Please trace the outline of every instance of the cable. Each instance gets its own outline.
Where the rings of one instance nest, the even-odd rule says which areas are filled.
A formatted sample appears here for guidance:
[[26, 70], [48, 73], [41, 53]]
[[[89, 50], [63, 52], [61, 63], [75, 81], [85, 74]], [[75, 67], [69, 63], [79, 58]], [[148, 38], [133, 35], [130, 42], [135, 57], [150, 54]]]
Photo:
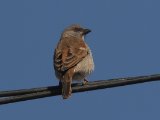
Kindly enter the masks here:
[[[160, 74], [155, 74], [153, 75], [142, 76], [134, 77], [121, 78], [106, 80], [102, 80], [89, 82], [85, 85], [80, 84], [80, 83], [72, 85], [72, 91], [73, 93], [82, 92], [88, 91], [101, 89], [108, 88], [123, 86], [128, 85], [141, 83], [155, 81], [160, 81]], [[52, 96], [62, 95], [61, 94], [61, 88], [58, 86], [50, 86], [48, 87], [44, 87], [28, 89], [17, 90], [5, 91], [0, 91], [0, 105], [5, 104], [12, 103], [16, 102], [29, 100], [41, 98]]]

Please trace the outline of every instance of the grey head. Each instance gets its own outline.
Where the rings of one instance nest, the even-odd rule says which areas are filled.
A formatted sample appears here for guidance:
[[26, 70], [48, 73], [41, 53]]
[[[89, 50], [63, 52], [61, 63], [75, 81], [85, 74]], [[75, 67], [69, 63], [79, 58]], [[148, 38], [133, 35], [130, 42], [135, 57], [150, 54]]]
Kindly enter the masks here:
[[87, 34], [92, 31], [89, 29], [84, 28], [77, 24], [74, 24], [66, 28], [62, 34], [62, 37], [71, 37], [72, 36], [73, 37], [82, 38]]

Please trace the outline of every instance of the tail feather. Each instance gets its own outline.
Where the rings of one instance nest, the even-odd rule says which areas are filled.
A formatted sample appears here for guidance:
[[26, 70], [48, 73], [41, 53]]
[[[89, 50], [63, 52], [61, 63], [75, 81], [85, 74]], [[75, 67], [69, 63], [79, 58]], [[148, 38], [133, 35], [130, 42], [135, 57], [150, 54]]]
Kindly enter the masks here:
[[72, 77], [70, 76], [68, 72], [66, 73], [65, 73], [62, 80], [61, 79], [62, 85], [62, 95], [63, 99], [66, 99], [71, 96], [72, 90], [71, 85], [72, 81]]
[[66, 99], [70, 97], [72, 92], [71, 85], [71, 81], [66, 81], [68, 82], [62, 82], [62, 95], [63, 99]]

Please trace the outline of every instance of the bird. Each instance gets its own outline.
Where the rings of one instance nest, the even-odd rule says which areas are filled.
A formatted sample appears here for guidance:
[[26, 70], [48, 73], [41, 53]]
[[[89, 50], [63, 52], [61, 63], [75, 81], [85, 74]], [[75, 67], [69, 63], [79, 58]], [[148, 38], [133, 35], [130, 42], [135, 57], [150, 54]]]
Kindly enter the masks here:
[[94, 63], [91, 50], [87, 44], [84, 39], [87, 34], [91, 32], [91, 30], [80, 26], [79, 24], [73, 24], [68, 27], [66, 27], [62, 33], [59, 41], [54, 51], [53, 60], [54, 68], [55, 72], [55, 76], [59, 79], [59, 86], [61, 86], [62, 90], [62, 95], [63, 99], [66, 99], [70, 97], [72, 92], [72, 90], [71, 85], [73, 81], [78, 81], [82, 82], [83, 85], [87, 83], [89, 81], [85, 78], [94, 70]]

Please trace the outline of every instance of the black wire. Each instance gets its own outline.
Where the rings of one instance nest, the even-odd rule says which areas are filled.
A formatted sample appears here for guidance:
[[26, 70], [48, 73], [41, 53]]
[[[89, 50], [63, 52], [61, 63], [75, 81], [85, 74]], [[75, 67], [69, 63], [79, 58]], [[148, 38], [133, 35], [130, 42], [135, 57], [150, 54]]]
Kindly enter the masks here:
[[[28, 89], [15, 90], [5, 91], [0, 91], [0, 105], [5, 104], [12, 103], [16, 102], [29, 100], [41, 98], [52, 96], [62, 95], [61, 94], [61, 88], [58, 86], [47, 86], [49, 87], [44, 87]], [[115, 87], [128, 85], [141, 83], [155, 81], [159, 81], [160, 79], [160, 74], [156, 74], [152, 75], [143, 76], [133, 77], [121, 78], [106, 80], [102, 80], [89, 82], [85, 85], [79, 84], [73, 84], [72, 87], [72, 91], [73, 93], [80, 92], [95, 90], [99, 89], [110, 88]]]

